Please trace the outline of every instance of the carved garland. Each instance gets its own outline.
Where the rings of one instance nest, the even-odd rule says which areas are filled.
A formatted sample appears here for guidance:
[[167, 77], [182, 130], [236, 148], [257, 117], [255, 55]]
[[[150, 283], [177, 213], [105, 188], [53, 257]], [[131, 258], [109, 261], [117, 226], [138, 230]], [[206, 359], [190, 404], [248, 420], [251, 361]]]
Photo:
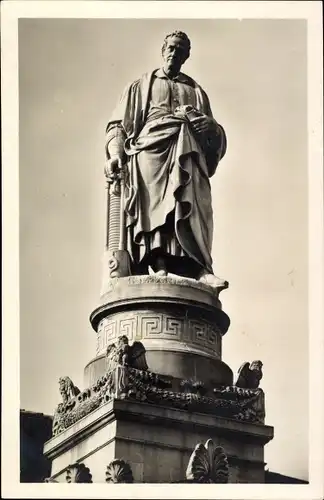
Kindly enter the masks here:
[[79, 394], [65, 404], [59, 404], [55, 412], [53, 422], [53, 435], [55, 436], [72, 425], [79, 420], [115, 397], [122, 399], [136, 400], [154, 404], [160, 404], [176, 408], [203, 412], [234, 419], [252, 422], [264, 423], [264, 394], [262, 389], [244, 389], [237, 387], [229, 387], [214, 390], [214, 397], [204, 396], [205, 390], [204, 384], [198, 381], [182, 381], [182, 392], [173, 391], [170, 387], [171, 383], [169, 379], [160, 376], [152, 372], [139, 370], [125, 366], [118, 365], [116, 369], [100, 378], [95, 385]]

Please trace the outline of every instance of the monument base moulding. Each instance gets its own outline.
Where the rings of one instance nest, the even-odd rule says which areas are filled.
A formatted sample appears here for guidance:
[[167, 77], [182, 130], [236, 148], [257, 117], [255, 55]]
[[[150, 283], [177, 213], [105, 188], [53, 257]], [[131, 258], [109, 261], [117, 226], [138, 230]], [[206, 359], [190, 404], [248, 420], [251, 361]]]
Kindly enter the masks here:
[[231, 385], [233, 381], [233, 372], [222, 360], [222, 336], [227, 332], [230, 322], [229, 318], [222, 310], [222, 306], [218, 296], [222, 288], [215, 289], [193, 280], [176, 277], [161, 277], [154, 276], [133, 276], [108, 280], [99, 305], [90, 316], [90, 321], [97, 334], [97, 355], [85, 368], [85, 386], [92, 385], [105, 371], [105, 357], [108, 346], [115, 343], [120, 336], [126, 335], [130, 342], [139, 341], [145, 346], [147, 363], [150, 370], [157, 373], [184, 379], [194, 377], [213, 386]]
[[[216, 289], [193, 280], [171, 277], [156, 276], [133, 276], [109, 280], [99, 305], [91, 315], [90, 321], [97, 334], [97, 355], [85, 368], [85, 390], [79, 391], [68, 377], [63, 378], [62, 403], [58, 405], [53, 422], [53, 437], [45, 444], [44, 455], [52, 461], [51, 481], [71, 481], [71, 470], [78, 471], [79, 482], [106, 482], [107, 465], [117, 482], [175, 483], [187, 481], [186, 470], [191, 456], [197, 444], [212, 440], [221, 456], [228, 456], [228, 482], [264, 483], [264, 446], [273, 436], [273, 428], [264, 425], [265, 411], [264, 393], [261, 388], [250, 389], [233, 386], [233, 372], [222, 360], [222, 338], [229, 326], [229, 317], [223, 312], [219, 294], [222, 288]], [[110, 466], [116, 459], [128, 463], [126, 469], [119, 465]], [[202, 482], [218, 482], [205, 478]]]
[[90, 469], [93, 483], [106, 482], [106, 467], [114, 458], [125, 459], [132, 469], [134, 482], [161, 483], [170, 483], [185, 482], [185, 475], [190, 456], [197, 443], [212, 439], [215, 444], [222, 446], [226, 453], [229, 465], [229, 483], [264, 483], [264, 446], [273, 436], [273, 428], [265, 425], [234, 421], [235, 420], [200, 413], [196, 413], [139, 402], [132, 402], [115, 399], [91, 413], [46, 443], [44, 451], [47, 457], [52, 460], [52, 479], [58, 482], [66, 482], [66, 477], [69, 466], [77, 461]]

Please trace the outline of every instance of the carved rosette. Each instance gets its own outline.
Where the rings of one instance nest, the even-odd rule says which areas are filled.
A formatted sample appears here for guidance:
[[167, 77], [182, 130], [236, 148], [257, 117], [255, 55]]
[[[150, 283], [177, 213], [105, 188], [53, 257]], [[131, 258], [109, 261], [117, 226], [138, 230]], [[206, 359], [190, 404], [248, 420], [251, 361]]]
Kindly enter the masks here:
[[88, 467], [87, 467], [82, 463], [76, 463], [74, 464], [69, 466], [66, 472], [66, 482], [69, 483], [92, 483], [92, 476]]
[[195, 448], [190, 458], [186, 473], [187, 480], [198, 483], [227, 483], [229, 474], [227, 457], [222, 447], [214, 445], [213, 441], [210, 438], [205, 444], [199, 443]]
[[121, 459], [115, 459], [107, 466], [106, 473], [106, 483], [133, 483], [134, 481], [131, 467], [128, 463]]

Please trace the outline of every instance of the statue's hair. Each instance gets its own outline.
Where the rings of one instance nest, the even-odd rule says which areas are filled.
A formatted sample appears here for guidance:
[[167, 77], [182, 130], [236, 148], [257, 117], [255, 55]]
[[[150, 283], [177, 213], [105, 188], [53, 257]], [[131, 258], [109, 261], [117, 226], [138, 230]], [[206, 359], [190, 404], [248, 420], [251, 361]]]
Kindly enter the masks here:
[[167, 42], [168, 38], [173, 37], [177, 37], [184, 41], [186, 45], [187, 52], [186, 54], [186, 58], [188, 58], [190, 54], [191, 44], [190, 40], [186, 33], [176, 30], [171, 33], [166, 35], [166, 36], [163, 43], [162, 49], [162, 53], [163, 55]]

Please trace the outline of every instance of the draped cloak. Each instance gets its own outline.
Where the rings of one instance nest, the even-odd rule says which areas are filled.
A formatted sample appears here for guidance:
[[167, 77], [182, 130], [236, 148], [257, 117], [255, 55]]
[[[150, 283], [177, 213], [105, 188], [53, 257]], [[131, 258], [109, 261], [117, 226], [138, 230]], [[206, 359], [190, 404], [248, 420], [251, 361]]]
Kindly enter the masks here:
[[[186, 116], [177, 114], [170, 108], [150, 109], [152, 83], [156, 72], [162, 70], [156, 70], [144, 75], [138, 80], [127, 86], [107, 125], [107, 145], [113, 139], [116, 127], [122, 130], [125, 139], [124, 148], [127, 155], [127, 170], [125, 192], [125, 205], [127, 248], [134, 262], [138, 263], [145, 260], [154, 249], [161, 249], [167, 254], [191, 259], [191, 270], [179, 269], [179, 259], [176, 270], [168, 269], [177, 274], [198, 274], [203, 268], [213, 274], [212, 265], [211, 250], [213, 234], [213, 219], [210, 183], [209, 178], [214, 174], [219, 161], [226, 153], [226, 136], [223, 128], [219, 126], [220, 133], [212, 132], [203, 143], [196, 137]], [[194, 106], [200, 112], [212, 118], [209, 101], [206, 94], [200, 86], [186, 75], [180, 74], [190, 81], [194, 90], [194, 98], [182, 103]]]

